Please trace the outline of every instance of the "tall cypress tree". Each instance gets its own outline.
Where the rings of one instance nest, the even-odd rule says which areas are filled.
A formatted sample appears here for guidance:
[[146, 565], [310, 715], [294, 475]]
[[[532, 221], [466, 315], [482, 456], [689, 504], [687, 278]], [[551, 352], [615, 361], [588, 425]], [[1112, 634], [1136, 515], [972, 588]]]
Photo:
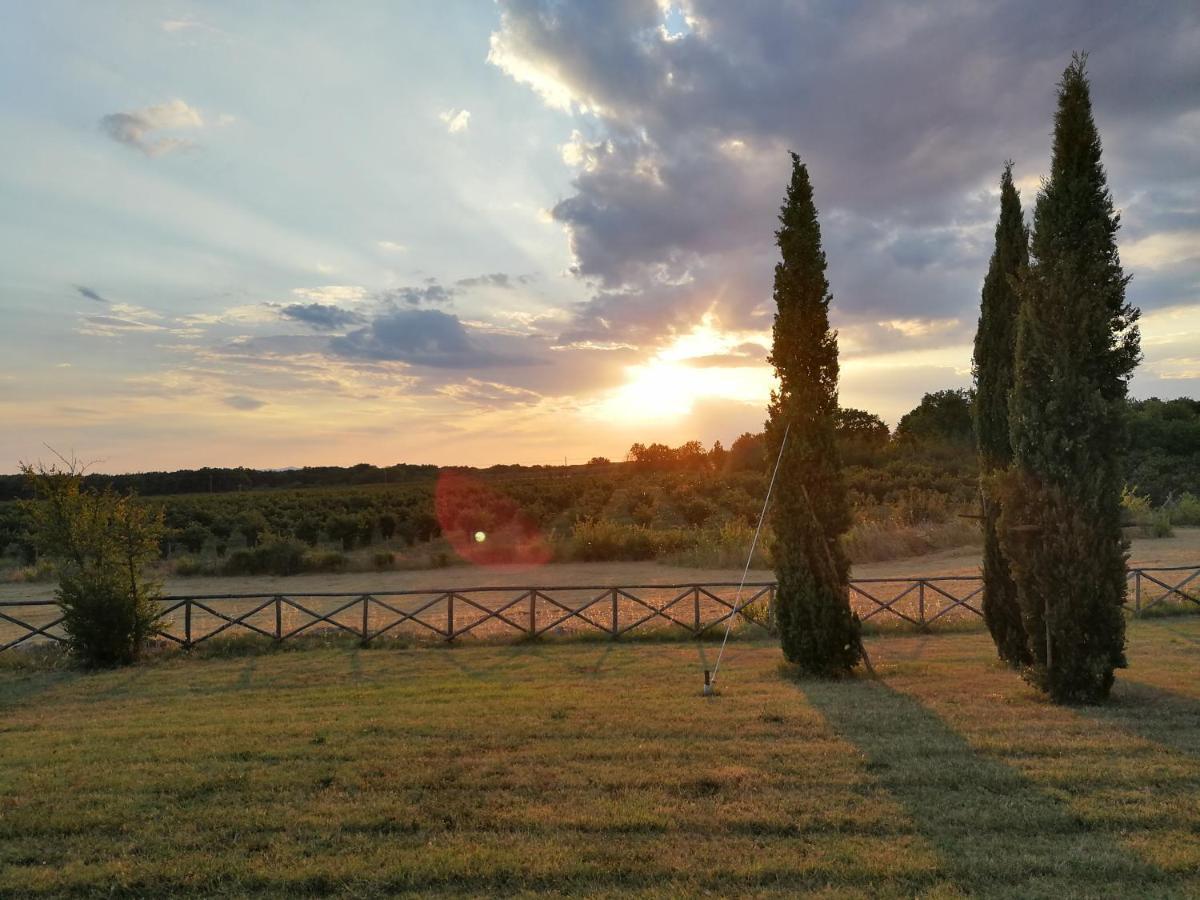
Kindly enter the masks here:
[[806, 167], [793, 152], [793, 168], [776, 236], [782, 259], [775, 268], [774, 297], [777, 307], [770, 360], [779, 379], [779, 390], [772, 395], [767, 429], [774, 460], [787, 430], [787, 439], [780, 459], [772, 517], [776, 541], [774, 551], [777, 580], [776, 611], [784, 656], [808, 674], [832, 676], [851, 670], [861, 658], [860, 622], [849, 606], [848, 582], [849, 562], [838, 540], [850, 525], [849, 505], [835, 440], [839, 349], [828, 319], [830, 296], [817, 213]]
[[1006, 481], [999, 531], [1018, 587], [1018, 598], [1034, 662], [1030, 678], [1059, 702], [1096, 702], [1108, 696], [1116, 669], [1125, 665], [1123, 604], [1127, 553], [1120, 526], [1127, 381], [1139, 359], [1138, 311], [1125, 301], [1127, 278], [1123, 273], [1115, 240], [1119, 224], [1101, 161], [1101, 144], [1092, 114], [1085, 56], [1076, 54], [1059, 85], [1050, 176], [1036, 200], [1029, 270], [1023, 281], [1009, 420], [1015, 465]]
[[1001, 547], [998, 526], [1000, 497], [991, 487], [992, 474], [1007, 469], [1012, 460], [1008, 404], [1013, 382], [1013, 365], [1019, 304], [1017, 279], [1028, 264], [1028, 236], [1009, 160], [1001, 177], [1000, 213], [995, 232], [995, 246], [981, 292], [981, 308], [974, 348], [975, 400], [973, 406], [983, 502], [983, 615], [1001, 659], [1015, 666], [1024, 667], [1032, 662], [1017, 596], [1017, 589]]

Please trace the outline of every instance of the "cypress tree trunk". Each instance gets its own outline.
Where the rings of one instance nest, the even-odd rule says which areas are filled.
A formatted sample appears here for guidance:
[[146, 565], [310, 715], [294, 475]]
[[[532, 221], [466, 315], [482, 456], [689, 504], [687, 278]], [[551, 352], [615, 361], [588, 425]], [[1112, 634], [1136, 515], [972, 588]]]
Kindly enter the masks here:
[[1127, 382], [1139, 358], [1138, 311], [1125, 302], [1126, 283], [1115, 242], [1119, 224], [1101, 161], [1101, 145], [1093, 119], [1084, 57], [1076, 54], [1060, 81], [1051, 173], [1037, 199], [1031, 245], [1031, 264], [1023, 283], [1009, 420], [1015, 464], [1005, 483], [999, 530], [1018, 588], [1019, 601], [1034, 663], [1029, 676], [1057, 702], [1096, 702], [1108, 696], [1116, 668], [1125, 666], [1123, 604], [1127, 553], [1120, 526]]
[[839, 540], [850, 524], [848, 501], [835, 442], [838, 370], [837, 339], [829, 326], [828, 311], [830, 300], [818, 220], [806, 166], [792, 153], [793, 169], [776, 235], [782, 258], [775, 271], [774, 296], [777, 306], [770, 359], [781, 384], [772, 398], [767, 428], [773, 461], [787, 428], [787, 440], [781, 460], [772, 514], [776, 542], [774, 551], [777, 580], [776, 611], [784, 656], [807, 673], [829, 677], [851, 670], [861, 658], [860, 622], [849, 606], [848, 582], [849, 564]]
[[983, 616], [1001, 659], [1013, 666], [1024, 667], [1032, 662], [1017, 596], [1017, 588], [1001, 547], [998, 529], [1000, 497], [992, 484], [994, 472], [1006, 470], [1012, 460], [1008, 404], [1013, 382], [1013, 366], [1019, 305], [1017, 279], [1028, 264], [1028, 234], [1024, 223], [1019, 196], [1012, 179], [1012, 161], [1006, 164], [1001, 179], [1001, 209], [995, 232], [995, 247], [982, 288], [980, 317], [974, 347], [975, 400], [973, 406], [983, 502]]

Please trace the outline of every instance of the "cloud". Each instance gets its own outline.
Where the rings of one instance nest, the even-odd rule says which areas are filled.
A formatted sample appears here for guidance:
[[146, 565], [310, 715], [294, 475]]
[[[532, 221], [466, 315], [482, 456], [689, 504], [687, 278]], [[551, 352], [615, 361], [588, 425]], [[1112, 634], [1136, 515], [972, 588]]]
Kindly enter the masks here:
[[106, 304], [111, 302], [92, 288], [82, 285], [75, 285], [76, 291], [82, 296], [87, 299]]
[[509, 275], [505, 273], [494, 273], [479, 276], [460, 279], [454, 283], [461, 288], [470, 288], [482, 286], [499, 287], [497, 288], [509, 289], [513, 287], [512, 282]]
[[[591, 299], [575, 308], [562, 340], [648, 344], [712, 311], [729, 327], [755, 327], [770, 311], [776, 217], [789, 173], [788, 149], [799, 151], [813, 176], [836, 312], [848, 324], [947, 318], [973, 322], [999, 204], [995, 189], [1004, 158], [1014, 157], [1022, 184], [1034, 183], [1047, 162], [1056, 83], [1086, 22], [1097, 116], [1117, 205], [1132, 201], [1127, 223], [1139, 239], [1166, 228], [1183, 234], [1197, 228], [1195, 143], [1200, 137], [1200, 93], [1178, 87], [1200, 83], [1200, 13], [1188, 2], [1162, 4], [1150, 18], [1126, 3], [1071, 0], [1048, 7], [1030, 0], [994, 4], [866, 6], [823, 0], [801, 4], [773, 0], [748, 6], [716, 0], [688, 0], [673, 7], [647, 0], [608, 4], [566, 4], [550, 0], [500, 0], [500, 24], [491, 38], [490, 62], [553, 106], [577, 113], [563, 135], [562, 159], [575, 170], [571, 190], [549, 212], [564, 230], [575, 274], [592, 287]], [[1133, 247], [1132, 259], [1163, 267], [1191, 254], [1178, 241], [1150, 240]], [[1133, 302], [1160, 303], [1139, 275], [1130, 289]], [[1029, 216], [1035, 199], [1028, 191], [1022, 200]]]
[[336, 330], [361, 321], [363, 317], [355, 312], [332, 305], [323, 304], [314, 302], [309, 304], [291, 304], [280, 309], [280, 316], [301, 322], [317, 330]]
[[154, 133], [161, 131], [197, 130], [204, 126], [204, 121], [199, 111], [180, 99], [174, 99], [166, 103], [129, 112], [118, 112], [103, 116], [99, 123], [101, 129], [115, 141], [140, 150], [148, 156], [155, 157], [194, 146], [194, 140], [176, 137], [163, 137], [154, 139]]
[[423, 304], [440, 304], [449, 303], [456, 292], [453, 288], [448, 288], [440, 284], [435, 279], [430, 279], [426, 285], [420, 287], [412, 286], [401, 287], [382, 292], [378, 295], [379, 299], [389, 303], [401, 303], [411, 306], [417, 306]]
[[164, 331], [162, 326], [117, 316], [101, 315], [86, 315], [82, 317], [83, 323], [78, 330], [81, 334], [104, 337], [114, 337], [124, 334], [158, 331]]
[[312, 302], [333, 304], [345, 302], [356, 302], [364, 299], [369, 295], [366, 287], [351, 285], [326, 285], [318, 287], [293, 289], [292, 294]]
[[471, 113], [465, 109], [450, 109], [439, 114], [439, 118], [446, 125], [448, 133], [455, 134], [465, 132], [469, 127]]
[[405, 245], [400, 243], [388, 240], [380, 240], [375, 243], [379, 248], [387, 252], [400, 253], [407, 252], [409, 248]]
[[245, 411], [253, 411], [261, 408], [266, 405], [266, 402], [255, 398], [244, 395], [237, 394], [227, 396], [222, 398], [222, 402], [226, 405], [232, 408]]
[[216, 34], [223, 34], [221, 29], [193, 18], [188, 18], [163, 20], [160, 24], [161, 29], [168, 33], [180, 33], [194, 31]]
[[435, 310], [423, 309], [395, 309], [377, 317], [364, 327], [331, 340], [329, 346], [333, 353], [344, 357], [373, 360], [397, 361], [423, 367], [454, 369], [475, 369], [502, 366], [520, 366], [533, 364], [537, 361], [531, 356], [493, 350], [483, 344], [480, 335], [472, 335], [456, 316]]

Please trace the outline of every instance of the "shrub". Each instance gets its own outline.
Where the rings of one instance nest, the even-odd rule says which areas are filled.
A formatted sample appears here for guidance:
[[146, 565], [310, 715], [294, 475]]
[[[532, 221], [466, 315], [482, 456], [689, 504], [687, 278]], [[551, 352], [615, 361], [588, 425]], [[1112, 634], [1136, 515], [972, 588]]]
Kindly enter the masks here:
[[1200, 526], [1200, 498], [1191, 493], [1184, 493], [1168, 507], [1171, 524], [1181, 526]]
[[174, 565], [174, 574], [177, 576], [191, 576], [204, 574], [205, 568], [201, 561], [193, 557], [189, 556], [178, 559]]
[[647, 560], [678, 552], [694, 545], [700, 535], [696, 530], [679, 528], [653, 529], [634, 524], [617, 523], [610, 520], [585, 519], [576, 523], [562, 551], [567, 559], [579, 561], [632, 561]]
[[210, 536], [209, 530], [202, 525], [193, 522], [181, 531], [178, 536], [179, 542], [192, 554], [200, 553]]
[[1166, 509], [1161, 509], [1152, 512], [1147, 521], [1143, 522], [1140, 529], [1141, 536], [1155, 539], [1171, 537], [1174, 535], [1170, 511]]
[[374, 553], [372, 560], [375, 569], [380, 570], [384, 570], [392, 568], [395, 563], [395, 554], [389, 551], [383, 551]]
[[100, 491], [82, 489], [82, 469], [73, 461], [64, 461], [65, 468], [23, 465], [22, 470], [31, 485], [36, 499], [26, 505], [40, 549], [55, 562], [59, 577], [58, 597], [69, 649], [88, 666], [124, 665], [136, 660], [159, 622], [159, 585], [144, 578], [144, 567], [157, 556], [164, 529], [162, 512], [137, 503], [134, 497], [118, 495], [110, 488]]
[[310, 552], [305, 555], [302, 563], [304, 571], [311, 572], [342, 572], [348, 568], [349, 560], [347, 556], [340, 552], [330, 551], [316, 553]]
[[229, 556], [223, 567], [223, 575], [290, 575], [297, 574], [304, 570], [306, 549], [302, 543], [291, 539], [271, 539], [250, 550], [239, 550]]

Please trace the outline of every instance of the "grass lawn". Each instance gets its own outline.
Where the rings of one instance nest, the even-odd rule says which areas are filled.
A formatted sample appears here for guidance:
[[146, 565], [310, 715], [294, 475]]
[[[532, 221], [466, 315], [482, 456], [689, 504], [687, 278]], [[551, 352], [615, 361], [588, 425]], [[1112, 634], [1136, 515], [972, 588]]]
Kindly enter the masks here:
[[1200, 896], [1200, 617], [1132, 623], [1129, 670], [1120, 674], [1113, 704], [1103, 708], [1054, 708], [997, 665], [985, 633], [875, 638], [868, 643], [882, 680], [794, 681], [781, 671], [775, 645], [744, 640], [731, 645], [718, 698], [700, 697], [701, 671], [716, 648], [697, 643], [559, 643], [365, 650], [348, 647], [232, 656], [171, 657], [122, 671], [97, 674], [0, 667], [0, 896], [298, 896], [622, 894], [668, 898], [682, 894], [781, 896]]

